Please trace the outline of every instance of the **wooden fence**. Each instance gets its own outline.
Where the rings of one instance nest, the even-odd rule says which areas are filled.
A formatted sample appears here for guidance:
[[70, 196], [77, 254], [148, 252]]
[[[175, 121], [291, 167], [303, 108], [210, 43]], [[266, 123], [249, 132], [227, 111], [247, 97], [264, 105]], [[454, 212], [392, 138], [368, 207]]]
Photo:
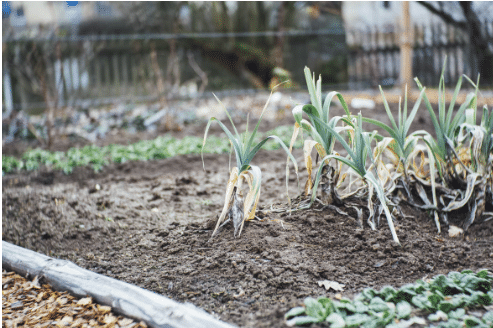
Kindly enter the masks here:
[[[237, 40], [254, 39], [260, 45], [262, 40], [275, 40], [278, 32], [261, 32], [256, 33], [177, 35], [103, 35], [72, 38], [16, 40], [3, 40], [2, 115], [8, 117], [13, 110], [30, 110], [70, 106], [83, 107], [119, 101], [143, 101], [163, 98], [198, 95], [205, 90], [251, 88], [253, 75], [248, 69], [267, 71], [264, 67], [256, 67], [258, 62], [249, 62], [249, 56], [258, 55], [247, 47], [241, 48], [244, 58], [240, 70], [226, 62], [239, 53], [222, 54], [223, 58], [216, 56], [217, 51], [209, 46], [231, 40], [231, 44], [238, 44]], [[303, 66], [307, 65], [318, 74], [322, 74], [323, 82], [332, 84], [331, 89], [342, 89], [359, 90], [379, 86], [393, 86], [399, 83], [400, 60], [399, 33], [394, 29], [381, 30], [370, 28], [364, 31], [286, 31], [284, 46], [284, 68], [291, 72], [291, 80], [300, 87], [304, 88]], [[463, 31], [444, 25], [414, 27], [413, 75], [418, 77], [427, 86], [437, 85], [442, 67], [443, 59], [447, 56], [446, 84], [450, 86], [463, 74], [473, 77], [474, 58], [471, 54], [470, 42]], [[491, 40], [493, 36], [493, 24], [489, 22], [484, 24], [486, 34]], [[493, 81], [483, 81], [481, 85], [493, 85]], [[273, 55], [266, 52], [259, 55], [268, 58]]]
[[[467, 32], [449, 25], [438, 24], [425, 26], [415, 26], [413, 33], [413, 76], [417, 76], [424, 85], [438, 85], [440, 75], [445, 57], [447, 58], [447, 65], [445, 73], [445, 81], [448, 86], [452, 86], [462, 74], [472, 77], [477, 75], [473, 68], [477, 66], [476, 60], [471, 49], [471, 45]], [[348, 47], [348, 72], [350, 88], [355, 89], [381, 86], [393, 86], [399, 84], [400, 60], [400, 41], [401, 35], [396, 28], [379, 29], [375, 28], [369, 28], [365, 30], [358, 30], [346, 31]], [[493, 21], [483, 23], [483, 32], [491, 43], [493, 43]], [[493, 81], [483, 81], [481, 85], [493, 85]]]
[[[84, 107], [118, 101], [143, 101], [200, 95], [204, 90], [245, 89], [252, 88], [252, 82], [267, 71], [270, 75], [272, 70], [257, 66], [262, 59], [272, 57], [267, 51], [260, 51], [263, 40], [270, 38], [271, 43], [278, 37], [277, 32], [258, 32], [252, 33], [198, 33], [191, 35], [150, 34], [146, 35], [100, 35], [69, 38], [6, 40], [3, 44], [3, 113], [15, 110], [29, 110], [32, 114], [50, 106], [56, 108], [68, 106]], [[321, 31], [284, 31], [284, 68], [292, 73], [292, 80], [300, 85], [304, 85], [303, 66], [321, 66], [334, 57], [334, 53], [344, 58], [346, 50], [344, 30], [325, 30]], [[229, 43], [236, 47], [229, 53], [218, 51], [218, 44]], [[248, 46], [251, 39], [261, 46], [256, 48]], [[252, 70], [261, 71], [259, 75], [252, 74]], [[252, 60], [256, 55], [260, 60]]]
[[[205, 65], [198, 54], [190, 49], [186, 50], [178, 45], [171, 56], [169, 43], [164, 40], [119, 40], [84, 39], [86, 40], [17, 40], [4, 43], [3, 67], [4, 71], [4, 93], [10, 105], [5, 100], [3, 105], [17, 110], [25, 109], [72, 106], [87, 107], [87, 105], [110, 103], [116, 101], [138, 100], [143, 101], [153, 99], [170, 92], [179, 93], [178, 87], [185, 88], [200, 85], [200, 67]], [[199, 90], [181, 90], [190, 94]], [[199, 72], [194, 72], [192, 64], [195, 69]]]

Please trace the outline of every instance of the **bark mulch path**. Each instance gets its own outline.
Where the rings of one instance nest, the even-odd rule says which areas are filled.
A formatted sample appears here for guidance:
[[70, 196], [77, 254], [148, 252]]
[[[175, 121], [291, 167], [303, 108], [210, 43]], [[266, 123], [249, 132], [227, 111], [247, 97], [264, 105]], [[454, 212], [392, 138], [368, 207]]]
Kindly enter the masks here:
[[78, 299], [65, 292], [53, 291], [49, 285], [41, 283], [37, 277], [30, 281], [13, 272], [2, 271], [2, 327], [8, 328], [25, 327], [75, 327], [79, 328], [88, 327], [139, 328], [144, 328], [148, 326], [143, 322], [138, 322], [113, 313], [110, 307], [93, 303], [91, 297]]

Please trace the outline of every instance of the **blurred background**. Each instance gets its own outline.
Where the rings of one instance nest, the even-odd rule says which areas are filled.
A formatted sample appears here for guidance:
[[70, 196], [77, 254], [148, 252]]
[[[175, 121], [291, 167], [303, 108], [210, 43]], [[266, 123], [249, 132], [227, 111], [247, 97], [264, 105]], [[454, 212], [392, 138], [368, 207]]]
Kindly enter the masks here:
[[[3, 144], [10, 142], [19, 133], [42, 140], [60, 117], [67, 117], [67, 110], [86, 111], [101, 106], [123, 104], [158, 103], [155, 111], [141, 117], [142, 121], [154, 115], [170, 101], [178, 99], [198, 99], [211, 96], [212, 91], [227, 94], [246, 94], [269, 89], [283, 81], [283, 92], [306, 89], [302, 68], [306, 66], [322, 77], [324, 90], [375, 91], [379, 85], [392, 90], [402, 90], [404, 83], [414, 87], [413, 77], [417, 76], [425, 86], [437, 86], [445, 57], [446, 61], [445, 84], [451, 88], [463, 73], [476, 80], [479, 73], [481, 89], [493, 87], [493, 2], [396, 2], [386, 1], [364, 2], [341, 1], [325, 2], [282, 1], [236, 2], [203, 1], [191, 2], [45, 1], [2, 1], [2, 94]], [[41, 123], [31, 118], [43, 114]], [[42, 127], [33, 129], [33, 122]]]

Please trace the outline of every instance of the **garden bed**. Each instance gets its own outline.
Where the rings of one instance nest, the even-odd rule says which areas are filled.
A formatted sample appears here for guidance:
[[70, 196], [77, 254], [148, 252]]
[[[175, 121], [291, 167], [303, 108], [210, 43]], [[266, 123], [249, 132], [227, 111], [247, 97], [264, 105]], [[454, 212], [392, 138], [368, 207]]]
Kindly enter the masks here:
[[[217, 316], [222, 320], [243, 327], [285, 327], [284, 315], [289, 309], [301, 305], [306, 297], [334, 296], [338, 293], [349, 297], [367, 287], [378, 289], [384, 285], [401, 286], [419, 279], [430, 278], [438, 274], [469, 269], [493, 268], [493, 220], [472, 225], [465, 236], [449, 238], [447, 228], [438, 236], [434, 222], [426, 212], [403, 205], [403, 216], [397, 218], [395, 225], [402, 247], [394, 243], [387, 223], [382, 221], [377, 231], [358, 224], [356, 211], [350, 207], [340, 207], [350, 215], [341, 215], [334, 209], [316, 205], [310, 210], [297, 211], [290, 214], [274, 211], [278, 207], [286, 206], [285, 175], [286, 154], [278, 151], [260, 151], [254, 161], [262, 169], [262, 191], [258, 219], [246, 223], [240, 238], [234, 239], [232, 226], [227, 224], [213, 241], [208, 241], [224, 202], [224, 190], [228, 177], [228, 154], [204, 154], [205, 172], [199, 155], [183, 155], [160, 160], [113, 163], [96, 173], [89, 167], [76, 167], [71, 175], [45, 167], [35, 171], [10, 174], [3, 177], [2, 214], [2, 240], [54, 257], [72, 261], [83, 268], [142, 287], [181, 302], [190, 302]], [[326, 290], [317, 283], [324, 280], [335, 281], [344, 285], [343, 291]], [[296, 149], [293, 153], [300, 168], [300, 182], [306, 179], [302, 150]], [[298, 194], [295, 174], [291, 174], [290, 195], [294, 199]], [[379, 106], [371, 115], [386, 122], [384, 109]], [[431, 122], [417, 116], [418, 129], [430, 128]], [[198, 136], [202, 136], [204, 125], [186, 127]], [[349, 202], [366, 206], [366, 200], [353, 199]], [[263, 121], [265, 131], [277, 126]], [[127, 143], [124, 136], [118, 140], [114, 135], [114, 142]], [[211, 132], [221, 136], [218, 127]]]
[[[70, 260], [82, 267], [159, 293], [178, 301], [188, 301], [212, 313], [217, 313], [222, 320], [246, 327], [279, 327], [284, 325], [284, 315], [290, 308], [300, 305], [306, 296], [335, 295], [333, 291], [326, 291], [316, 283], [325, 279], [345, 284], [343, 295], [351, 295], [366, 287], [378, 288], [389, 284], [397, 287], [424, 277], [465, 269], [493, 268], [492, 238], [493, 222], [488, 221], [480, 226], [473, 225], [465, 239], [449, 238], [445, 233], [437, 236], [435, 224], [425, 213], [409, 208], [403, 210], [408, 217], [397, 219], [396, 228], [403, 247], [394, 246], [388, 227], [383, 223], [376, 232], [367, 227], [359, 228], [356, 222], [330, 209], [317, 208], [288, 215], [267, 212], [261, 216], [263, 220], [247, 223], [240, 239], [234, 239], [232, 229], [228, 224], [212, 243], [208, 241], [223, 200], [223, 190], [227, 176], [223, 173], [228, 164], [228, 155], [205, 155], [207, 171], [202, 171], [200, 156], [186, 155], [160, 161], [134, 162], [109, 166], [96, 175], [90, 168], [78, 168], [69, 177], [46, 169], [30, 174], [3, 177], [3, 240], [58, 258]], [[269, 204], [284, 202], [283, 179], [285, 160], [280, 152], [259, 153], [265, 180], [261, 204], [265, 210]]]

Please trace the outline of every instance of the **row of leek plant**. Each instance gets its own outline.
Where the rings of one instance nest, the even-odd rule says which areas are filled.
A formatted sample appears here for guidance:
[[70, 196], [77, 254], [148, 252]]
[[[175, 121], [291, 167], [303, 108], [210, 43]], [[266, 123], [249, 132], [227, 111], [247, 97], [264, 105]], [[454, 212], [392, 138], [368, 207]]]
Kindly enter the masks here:
[[[393, 223], [393, 213], [399, 213], [399, 202], [405, 201], [432, 213], [439, 233], [442, 223], [449, 224], [449, 214], [454, 211], [467, 211], [468, 215], [462, 223], [464, 230], [483, 216], [490, 220], [493, 214], [485, 211], [488, 206], [493, 207], [492, 182], [493, 144], [493, 116], [485, 104], [480, 125], [476, 125], [477, 113], [478, 84], [468, 79], [476, 90], [470, 93], [454, 115], [454, 110], [462, 82], [462, 77], [458, 82], [447, 111], [445, 104], [444, 70], [442, 72], [438, 92], [439, 96], [437, 117], [423, 87], [416, 77], [416, 82], [421, 92], [408, 117], [406, 90], [403, 111], [400, 100], [396, 121], [380, 87], [384, 106], [392, 126], [373, 119], [351, 115], [340, 93], [330, 92], [322, 104], [321, 79], [316, 82], [309, 69], [305, 67], [305, 75], [312, 104], [294, 107], [293, 114], [296, 121], [294, 135], [301, 129], [310, 135], [313, 140], [306, 140], [304, 146], [305, 162], [309, 176], [305, 189], [305, 196], [311, 193], [310, 202], [303, 207], [310, 207], [316, 198], [318, 185], [323, 181], [321, 201], [326, 204], [341, 204], [343, 199], [353, 196], [367, 197], [369, 213], [368, 224], [372, 229], [376, 229], [380, 215], [384, 213], [394, 240], [399, 243]], [[423, 98], [434, 127], [436, 138], [428, 132], [421, 130], [408, 134]], [[330, 104], [336, 94], [346, 113], [344, 117], [330, 117]], [[312, 164], [311, 151], [314, 146], [317, 150], [320, 160], [314, 184], [311, 180]], [[388, 137], [362, 130], [362, 122], [370, 123], [389, 133]], [[334, 151], [334, 142], [338, 141], [349, 155], [342, 157]], [[309, 120], [303, 119], [303, 114], [307, 115]], [[331, 165], [332, 158], [338, 162]], [[391, 214], [389, 207], [394, 209]]]
[[[378, 227], [381, 214], [385, 215], [394, 241], [400, 244], [394, 225], [395, 214], [401, 213], [399, 203], [404, 201], [431, 212], [439, 232], [441, 231], [440, 221], [449, 224], [449, 213], [468, 208], [470, 213], [463, 223], [464, 231], [476, 220], [483, 216], [492, 217], [493, 213], [485, 212], [488, 204], [493, 205], [492, 186], [493, 138], [493, 114], [484, 106], [480, 125], [476, 125], [478, 90], [477, 84], [468, 79], [476, 90], [469, 94], [454, 116], [454, 109], [462, 83], [462, 77], [458, 83], [447, 112], [445, 104], [445, 85], [442, 71], [439, 88], [438, 119], [421, 83], [416, 79], [420, 94], [408, 116], [407, 90], [404, 97], [403, 111], [400, 100], [396, 121], [381, 89], [384, 106], [392, 126], [361, 115], [353, 116], [341, 94], [337, 92], [330, 92], [323, 100], [321, 77], [316, 81], [309, 68], [305, 68], [305, 76], [312, 104], [296, 106], [293, 110], [295, 125], [289, 149], [281, 142], [298, 175], [297, 164], [291, 153], [292, 146], [301, 131], [306, 133], [312, 138], [304, 140], [304, 159], [308, 175], [304, 191], [306, 199], [296, 204], [296, 209], [310, 208], [316, 200], [328, 205], [347, 205], [351, 197], [366, 198], [369, 212], [367, 223], [373, 230]], [[258, 151], [268, 139], [280, 140], [275, 136], [271, 136], [254, 145], [253, 141], [267, 103], [258, 122], [252, 133], [239, 133], [229, 115], [235, 135], [221, 122], [212, 117], [207, 126], [203, 142], [205, 146], [209, 125], [216, 120], [228, 137], [235, 153], [237, 166], [230, 171], [224, 206], [213, 234], [217, 234], [219, 226], [229, 218], [234, 222], [235, 236], [239, 236], [245, 220], [253, 220], [260, 195], [261, 173], [259, 168], [250, 164]], [[420, 130], [409, 134], [410, 128], [423, 98], [435, 130], [436, 139], [429, 132]], [[330, 116], [330, 107], [336, 96], [345, 111], [345, 116]], [[375, 131], [369, 132], [363, 130], [363, 121], [379, 127], [389, 134], [386, 138]], [[343, 156], [333, 150], [337, 142], [348, 154]], [[241, 185], [245, 180], [248, 185], [247, 195], [243, 199]], [[312, 153], [314, 147], [320, 161], [313, 163]], [[312, 181], [313, 164], [319, 166]], [[290, 167], [286, 164], [286, 187]], [[317, 197], [317, 191], [321, 184], [321, 197]]]

